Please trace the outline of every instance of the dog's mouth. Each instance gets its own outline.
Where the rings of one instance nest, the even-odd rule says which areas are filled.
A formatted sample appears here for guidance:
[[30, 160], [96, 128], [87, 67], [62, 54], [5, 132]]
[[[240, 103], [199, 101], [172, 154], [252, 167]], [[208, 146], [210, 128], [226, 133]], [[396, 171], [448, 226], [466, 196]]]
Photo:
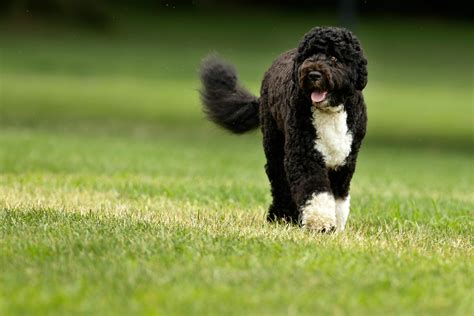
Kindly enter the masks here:
[[341, 111], [344, 105], [340, 104], [336, 106], [330, 104], [330, 100], [329, 99], [330, 97], [328, 91], [313, 91], [310, 97], [314, 108], [319, 110], [325, 112], [333, 113]]
[[330, 108], [329, 95], [328, 91], [320, 90], [319, 89], [313, 91], [310, 96], [312, 104], [314, 108], [325, 111]]
[[316, 105], [321, 103], [326, 100], [326, 99], [328, 92], [326, 91], [313, 91], [311, 94], [311, 99], [313, 104]]

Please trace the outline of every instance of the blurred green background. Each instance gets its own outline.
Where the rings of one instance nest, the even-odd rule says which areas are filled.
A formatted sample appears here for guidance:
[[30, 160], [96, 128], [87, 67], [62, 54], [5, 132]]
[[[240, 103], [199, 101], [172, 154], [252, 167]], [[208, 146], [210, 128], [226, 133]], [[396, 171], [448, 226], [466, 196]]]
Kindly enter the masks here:
[[[198, 95], [197, 69], [203, 56], [214, 51], [236, 64], [243, 83], [257, 94], [264, 72], [278, 54], [295, 46], [304, 33], [313, 26], [341, 24], [339, 8], [325, 5], [326, 11], [315, 9], [291, 10], [276, 6], [246, 8], [242, 6], [215, 8], [213, 4], [189, 6], [157, 2], [154, 6], [144, 0], [144, 5], [113, 5], [109, 3], [55, 1], [62, 5], [51, 5], [49, 15], [26, 2], [12, 6], [0, 29], [0, 42], [2, 53], [1, 76], [2, 84], [0, 124], [7, 126], [113, 129], [119, 126], [120, 132], [131, 131], [137, 128], [199, 128], [208, 126], [201, 113]], [[368, 143], [394, 143], [418, 146], [428, 144], [443, 147], [472, 148], [472, 127], [473, 123], [472, 86], [473, 25], [469, 21], [437, 17], [368, 12], [365, 16], [362, 7], [357, 18], [356, 32], [362, 42], [369, 60], [369, 84], [365, 91], [369, 114]]]

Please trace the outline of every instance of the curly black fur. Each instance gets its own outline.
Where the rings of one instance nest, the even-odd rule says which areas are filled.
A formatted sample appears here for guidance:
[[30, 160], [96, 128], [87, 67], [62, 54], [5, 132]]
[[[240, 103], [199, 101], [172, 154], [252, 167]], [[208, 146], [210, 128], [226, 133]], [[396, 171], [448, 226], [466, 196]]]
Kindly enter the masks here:
[[215, 55], [211, 55], [204, 60], [201, 66], [200, 75], [203, 86], [201, 93], [201, 98], [204, 105], [204, 111], [210, 120], [225, 128], [235, 133], [243, 133], [259, 126], [258, 110], [259, 106], [258, 99], [243, 88], [238, 85], [236, 71], [234, 67], [220, 59]]
[[[365, 103], [361, 92], [367, 84], [367, 62], [358, 39], [347, 29], [332, 27], [316, 27], [309, 31], [303, 38], [296, 49], [285, 52], [276, 59], [265, 74], [262, 84], [260, 99], [256, 98], [238, 86], [235, 68], [213, 57], [204, 62], [201, 71], [201, 76], [204, 87], [202, 94], [205, 110], [210, 119], [236, 133], [240, 133], [257, 127], [259, 119], [262, 128], [264, 149], [267, 160], [266, 171], [270, 181], [273, 200], [268, 213], [268, 220], [283, 219], [296, 223], [300, 217], [301, 210], [312, 194], [327, 192], [338, 198], [347, 197], [352, 176], [355, 170], [357, 155], [366, 131], [367, 120]], [[322, 153], [315, 149], [315, 141], [319, 136], [313, 123], [312, 111], [316, 108], [326, 111], [339, 109], [342, 105], [347, 114], [347, 128], [353, 136], [349, 154], [342, 165], [332, 168], [327, 167]], [[312, 100], [312, 93], [324, 93], [328, 94], [323, 102]]]
[[352, 83], [349, 87], [360, 91], [364, 89], [367, 83], [367, 61], [364, 55], [359, 41], [351, 32], [342, 28], [332, 27], [323, 28], [321, 27], [316, 27], [306, 34], [298, 47], [298, 53], [295, 59], [294, 70], [295, 76], [298, 67], [303, 63], [306, 58], [319, 54], [323, 54], [336, 57], [342, 63], [347, 65], [346, 70]]

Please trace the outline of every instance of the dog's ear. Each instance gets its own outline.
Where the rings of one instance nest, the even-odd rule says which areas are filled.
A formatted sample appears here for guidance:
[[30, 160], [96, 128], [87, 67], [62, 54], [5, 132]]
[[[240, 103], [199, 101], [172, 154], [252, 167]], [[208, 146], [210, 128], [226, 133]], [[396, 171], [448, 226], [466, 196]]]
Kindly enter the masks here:
[[299, 87], [298, 83], [299, 79], [299, 68], [301, 64], [301, 62], [297, 59], [299, 58], [295, 58], [294, 61], [293, 67], [293, 71], [292, 75], [293, 81], [296, 87]]
[[298, 87], [299, 73], [300, 67], [306, 58], [310, 56], [316, 52], [321, 48], [321, 44], [317, 41], [322, 31], [322, 27], [315, 27], [306, 33], [303, 38], [299, 42], [294, 60], [292, 78], [293, 76], [293, 81]]
[[360, 91], [364, 89], [367, 84], [368, 79], [367, 64], [367, 59], [365, 58], [363, 50], [359, 41], [352, 33], [348, 33], [350, 34], [350, 45], [353, 51], [353, 56], [356, 74], [355, 88]]
[[300, 50], [298, 50], [294, 58], [293, 63], [292, 77], [294, 82], [295, 86], [299, 87], [298, 83], [299, 79], [299, 73], [300, 67], [304, 60], [304, 57]]

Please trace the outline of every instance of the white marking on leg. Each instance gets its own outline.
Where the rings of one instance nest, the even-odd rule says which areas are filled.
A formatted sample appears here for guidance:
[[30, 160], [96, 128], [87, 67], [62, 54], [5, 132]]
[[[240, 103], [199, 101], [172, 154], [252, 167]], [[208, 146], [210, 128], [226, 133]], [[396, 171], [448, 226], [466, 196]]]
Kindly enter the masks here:
[[339, 111], [325, 110], [321, 110], [314, 107], [312, 108], [313, 116], [312, 122], [316, 130], [317, 136], [314, 145], [315, 149], [322, 154], [327, 168], [334, 169], [345, 164], [345, 160], [350, 153], [352, 144], [353, 137], [347, 126], [347, 114], [342, 105], [338, 106]]
[[350, 210], [350, 196], [349, 194], [346, 198], [342, 199], [336, 199], [335, 203], [336, 205], [336, 214], [337, 230], [342, 231], [346, 228], [345, 227]]
[[323, 193], [313, 194], [311, 196], [303, 207], [302, 210], [302, 225], [307, 228], [320, 231], [324, 230], [328, 231], [334, 228], [336, 224], [335, 201], [333, 195], [324, 191]]

